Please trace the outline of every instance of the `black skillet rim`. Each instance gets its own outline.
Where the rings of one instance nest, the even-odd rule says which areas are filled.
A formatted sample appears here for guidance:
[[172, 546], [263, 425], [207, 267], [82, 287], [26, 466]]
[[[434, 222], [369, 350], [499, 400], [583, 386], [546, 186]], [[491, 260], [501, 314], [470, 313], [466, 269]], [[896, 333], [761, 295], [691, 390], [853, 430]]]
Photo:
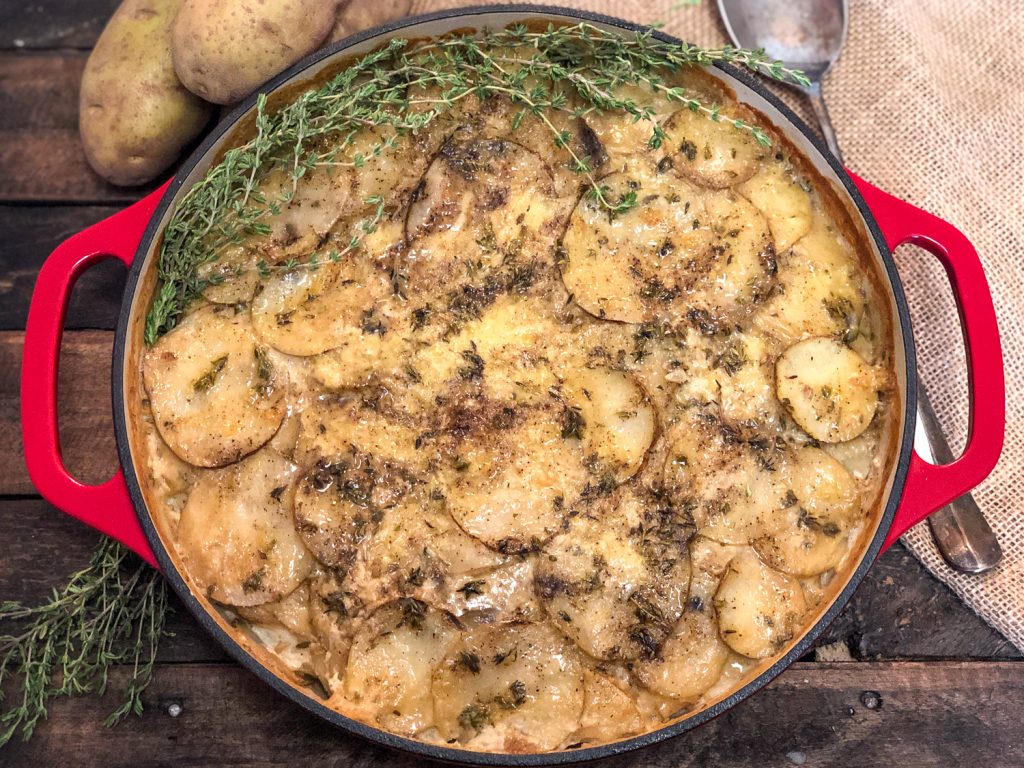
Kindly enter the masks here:
[[[665, 741], [706, 723], [758, 691], [811, 649], [814, 641], [845, 606], [881, 550], [903, 491], [912, 451], [914, 430], [909, 428], [916, 410], [917, 370], [908, 305], [892, 255], [871, 212], [841, 164], [814, 133], [751, 72], [731, 65], [718, 64], [714, 66], [744, 84], [775, 107], [812, 145], [835, 172], [860, 213], [881, 256], [893, 293], [905, 352], [906, 392], [903, 417], [904, 431], [892, 484], [878, 528], [860, 563], [826, 612], [793, 648], [762, 673], [720, 702], [690, 717], [629, 739], [596, 746], [550, 753], [530, 754], [485, 753], [428, 744], [396, 735], [342, 715], [284, 681], [225, 632], [198, 600], [172, 562], [147, 508], [131, 456], [123, 381], [129, 319], [134, 298], [141, 278], [143, 261], [160, 228], [159, 223], [188, 175], [212, 147], [255, 105], [258, 92], [268, 93], [306, 69], [359, 42], [386, 35], [423, 22], [492, 14], [520, 13], [525, 18], [556, 15], [568, 21], [587, 21], [611, 26], [627, 32], [645, 31], [648, 27], [605, 15], [560, 7], [525, 4], [463, 7], [415, 16], [360, 32], [306, 57], [265, 84], [224, 118], [182, 164], [153, 214], [137, 250], [128, 275], [113, 350], [112, 401], [118, 453], [131, 500], [165, 578], [201, 626], [215, 638], [231, 656], [278, 693], [344, 731], [409, 754], [450, 763], [493, 766], [549, 766], [584, 762], [623, 754]], [[656, 30], [653, 35], [664, 42], [681, 42], [676, 38]]]

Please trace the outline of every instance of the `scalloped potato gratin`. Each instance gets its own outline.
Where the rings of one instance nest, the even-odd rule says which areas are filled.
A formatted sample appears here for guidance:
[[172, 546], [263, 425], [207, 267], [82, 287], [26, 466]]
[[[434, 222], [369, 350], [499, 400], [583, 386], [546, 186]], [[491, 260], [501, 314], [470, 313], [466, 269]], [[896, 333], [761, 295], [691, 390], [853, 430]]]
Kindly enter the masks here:
[[[362, 163], [308, 172], [264, 232], [229, 247], [204, 269], [208, 287], [181, 322], [142, 355], [145, 490], [158, 525], [196, 594], [213, 604], [279, 672], [345, 715], [408, 738], [482, 751], [541, 752], [609, 742], [651, 730], [726, 696], [796, 641], [834, 595], [877, 516], [896, 414], [890, 325], [845, 211], [781, 135], [766, 149], [749, 134], [638, 90], [634, 97], [651, 108], [666, 136], [659, 149], [649, 146], [650, 126], [624, 114], [549, 115], [576, 154], [589, 160], [610, 207], [596, 200], [541, 121], [495, 98], [469, 103], [416, 133], [392, 137], [369, 127], [357, 141], [388, 146]], [[676, 75], [680, 87], [755, 124], [759, 119], [699, 71]], [[354, 229], [375, 217], [372, 196], [381, 196], [376, 225], [357, 249], [339, 258]], [[271, 173], [260, 188], [269, 198], [292, 180]]]

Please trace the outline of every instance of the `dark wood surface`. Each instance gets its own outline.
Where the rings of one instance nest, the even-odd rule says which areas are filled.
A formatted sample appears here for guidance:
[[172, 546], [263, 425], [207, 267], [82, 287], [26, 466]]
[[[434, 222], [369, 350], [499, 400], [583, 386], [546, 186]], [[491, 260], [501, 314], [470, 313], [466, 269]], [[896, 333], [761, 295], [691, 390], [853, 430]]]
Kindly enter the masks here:
[[[849, 651], [851, 662], [826, 663], [809, 656], [753, 698], [697, 732], [609, 765], [690, 766], [891, 765], [916, 766], [1023, 766], [1024, 670], [1019, 654], [898, 545], [880, 557], [855, 597], [818, 643]], [[39, 1], [27, 4], [0, 2], [0, 533], [0, 599], [38, 600], [88, 559], [98, 537], [36, 496], [22, 461], [18, 385], [23, 329], [35, 275], [48, 254], [62, 239], [110, 214], [146, 191], [116, 189], [96, 177], [86, 166], [77, 137], [77, 88], [86, 56], [117, 0]], [[146, 695], [146, 714], [107, 731], [101, 722], [116, 700], [85, 698], [57, 702], [30, 743], [13, 742], [0, 752], [2, 766], [245, 765], [405, 766], [418, 763], [338, 733], [278, 697], [230, 660], [175, 602], [153, 685]], [[112, 261], [88, 271], [77, 284], [70, 307], [61, 363], [60, 426], [65, 462], [83, 481], [100, 482], [114, 471], [116, 461], [110, 415], [110, 352], [124, 274]], [[861, 701], [865, 690], [880, 693], [882, 708], [868, 709]], [[182, 714], [174, 719], [167, 712], [170, 703], [181, 704]]]

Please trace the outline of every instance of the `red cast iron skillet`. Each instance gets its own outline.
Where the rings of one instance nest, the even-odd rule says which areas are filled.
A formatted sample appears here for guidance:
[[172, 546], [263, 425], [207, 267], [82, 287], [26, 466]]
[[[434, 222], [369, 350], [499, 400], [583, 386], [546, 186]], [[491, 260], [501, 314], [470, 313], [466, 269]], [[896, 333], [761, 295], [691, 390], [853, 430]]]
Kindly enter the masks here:
[[[893, 330], [901, 414], [897, 457], [884, 495], [884, 510], [875, 531], [845, 586], [820, 618], [784, 656], [730, 696], [693, 715], [643, 735], [604, 745], [554, 753], [521, 755], [480, 753], [426, 744], [400, 737], [341, 715], [282, 679], [239, 644], [198, 600], [174, 564], [146, 506], [129, 445], [129, 420], [124, 383], [139, 374], [126, 358], [131, 318], [146, 310], [139, 295], [140, 277], [154, 265], [155, 244], [176, 199], [202, 176], [237, 121], [255, 108], [255, 94], [223, 120], [170, 181], [131, 207], [69, 238], [53, 252], [41, 269], [31, 303], [25, 335], [21, 393], [24, 443], [28, 471], [39, 492], [57, 507], [128, 546], [160, 570], [199, 622], [238, 660], [277, 691], [340, 729], [416, 755], [457, 763], [514, 766], [554, 765], [606, 757], [656, 743], [701, 725], [757, 691], [808, 650], [817, 636], [840, 612], [877, 556], [911, 526], [979, 483], [993, 468], [1001, 451], [1005, 423], [1003, 370], [996, 317], [981, 262], [968, 239], [951, 225], [872, 186], [842, 166], [806, 126], [750, 73], [725, 64], [710, 70], [735, 90], [738, 98], [760, 110], [801, 150], [847, 202], [854, 218], [859, 215], [885, 280], [895, 321]], [[78, 276], [91, 265], [106, 258], [118, 258], [130, 269], [113, 354], [113, 412], [121, 469], [108, 481], [95, 487], [82, 484], [68, 474], [62, 463], [57, 428], [56, 387], [62, 327], [69, 295]], [[930, 465], [913, 452], [917, 374], [908, 308], [890, 250], [909, 241], [936, 256], [948, 273], [957, 301], [964, 335], [971, 392], [970, 433], [962, 457], [945, 466]], [[425, 37], [457, 29], [503, 26], [530, 18], [572, 23], [583, 20], [630, 35], [642, 27], [619, 19], [572, 10], [539, 6], [514, 5], [454, 10], [409, 19], [355, 35], [305, 59], [260, 89], [264, 93], [307, 78], [339, 57], [369, 51], [394, 36]], [[660, 40], [673, 41], [668, 35], [654, 33]]]

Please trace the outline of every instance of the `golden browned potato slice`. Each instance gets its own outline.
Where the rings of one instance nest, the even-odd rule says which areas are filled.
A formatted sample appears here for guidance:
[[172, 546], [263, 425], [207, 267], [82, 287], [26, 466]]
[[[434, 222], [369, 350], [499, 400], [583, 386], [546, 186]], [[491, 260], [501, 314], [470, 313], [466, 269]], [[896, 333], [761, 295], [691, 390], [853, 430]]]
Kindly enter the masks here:
[[730, 563], [715, 595], [714, 602], [718, 614], [720, 633], [725, 643], [736, 652], [752, 658], [764, 658], [780, 651], [800, 627], [807, 608], [805, 597], [799, 583], [791, 577], [778, 572], [763, 564], [754, 551], [748, 549], [734, 557]]
[[323, 565], [333, 568], [347, 568], [355, 557], [359, 544], [373, 532], [386, 510], [399, 504], [409, 490], [410, 480], [402, 469], [389, 462], [379, 460], [372, 456], [356, 453], [349, 453], [330, 460], [321, 460], [299, 482], [295, 500], [295, 526], [309, 549]]
[[470, 141], [448, 140], [428, 167], [409, 207], [405, 226], [408, 248], [398, 265], [398, 274], [406, 295], [413, 300], [448, 290], [471, 279], [482, 270], [499, 266], [509, 260], [525, 259], [541, 250], [546, 251], [555, 240], [554, 225], [560, 205], [554, 194], [552, 172], [539, 156], [514, 142], [498, 139], [481, 139]]
[[345, 697], [353, 710], [364, 718], [399, 732], [412, 735], [432, 726], [434, 718], [431, 696], [431, 680], [436, 668], [459, 636], [458, 625], [454, 618], [411, 598], [403, 598], [380, 607], [358, 628], [349, 652], [344, 685]]
[[667, 173], [659, 173], [652, 163], [640, 161], [627, 171], [614, 173], [599, 180], [607, 199], [613, 203], [635, 199], [637, 204], [622, 213], [612, 213], [590, 194], [584, 194], [573, 212], [562, 242], [564, 257], [561, 267], [563, 281], [577, 303], [593, 316], [638, 324], [661, 314], [677, 313], [685, 299], [683, 291], [696, 280], [696, 265], [704, 262], [713, 238], [705, 212], [704, 195], [698, 188]]
[[634, 377], [629, 374], [602, 366], [590, 368], [578, 367], [566, 372], [563, 389], [576, 416], [570, 417], [575, 423], [569, 426], [581, 437], [586, 453], [599, 459], [603, 470], [611, 472], [618, 482], [624, 482], [638, 471], [654, 439], [657, 427], [655, 411], [646, 393]]
[[781, 254], [791, 247], [810, 230], [812, 219], [811, 199], [809, 194], [779, 162], [768, 162], [761, 165], [757, 173], [736, 188], [767, 218], [773, 238], [776, 252]]
[[442, 738], [459, 740], [466, 748], [517, 753], [539, 752], [557, 749], [579, 726], [585, 695], [582, 663], [577, 649], [546, 623], [478, 627], [467, 635], [438, 667], [433, 680], [434, 717]]
[[612, 90], [615, 98], [632, 100], [649, 110], [649, 118], [638, 119], [634, 116], [619, 110], [589, 113], [583, 118], [589, 130], [593, 133], [596, 144], [600, 149], [589, 153], [591, 157], [606, 153], [611, 163], [629, 156], [648, 152], [655, 126], [678, 109], [678, 102], [672, 102], [661, 92], [637, 85], [621, 85]]
[[643, 684], [655, 693], [685, 702], [694, 702], [718, 681], [729, 655], [729, 650], [719, 636], [717, 622], [710, 610], [700, 611], [688, 609], [678, 621], [655, 659], [636, 662], [632, 668]]
[[776, 503], [783, 493], [776, 469], [782, 458], [781, 450], [771, 441], [739, 442], [731, 430], [711, 413], [692, 408], [670, 429], [668, 450], [665, 461], [665, 482], [671, 496], [679, 505], [688, 504], [699, 534], [724, 544], [746, 544], [763, 533], [770, 517], [775, 513]]
[[682, 612], [689, 579], [689, 563], [687, 543], [694, 529], [687, 511], [624, 488], [591, 510], [572, 519], [567, 531], [555, 537], [537, 563], [536, 590], [555, 626], [591, 656], [605, 660], [652, 658]]
[[579, 730], [571, 737], [571, 742], [607, 742], [637, 733], [641, 728], [641, 717], [636, 703], [625, 681], [615, 679], [594, 669], [586, 668], [584, 674], [586, 697]]
[[852, 349], [831, 338], [814, 338], [797, 343], [786, 350], [776, 363], [776, 381], [777, 395], [797, 423], [814, 439], [829, 443], [842, 442], [855, 438], [866, 430], [875, 415], [879, 401], [879, 390], [886, 387], [887, 377], [884, 372], [869, 365]]
[[258, 343], [247, 316], [227, 307], [204, 307], [190, 314], [174, 329], [146, 351], [143, 361], [143, 378], [157, 428], [171, 449], [183, 459], [198, 466], [215, 467], [231, 463], [259, 448], [275, 434], [287, 411], [284, 396], [288, 384], [286, 375], [271, 362], [264, 347]]
[[662, 125], [665, 132], [664, 148], [672, 151], [673, 168], [676, 173], [701, 185], [718, 189], [733, 186], [749, 179], [758, 169], [759, 161], [767, 152], [748, 131], [735, 128], [730, 122], [731, 118], [723, 113], [723, 120], [717, 122], [705, 114], [684, 108], [672, 114]]
[[294, 527], [292, 513], [297, 467], [270, 449], [258, 452], [241, 463], [203, 475], [192, 491], [182, 512], [178, 529], [178, 544], [190, 574], [214, 601], [236, 606], [252, 606], [277, 600], [289, 594], [309, 575], [314, 562]]
[[309, 403], [301, 412], [299, 434], [295, 450], [295, 461], [308, 468], [317, 462], [358, 451], [411, 468], [422, 467], [427, 458], [417, 447], [417, 440], [424, 428], [406, 414], [391, 412], [383, 406], [380, 391], [366, 389], [357, 394], [321, 397]]
[[315, 269], [302, 265], [289, 271], [278, 267], [263, 281], [252, 302], [252, 320], [254, 329], [263, 342], [287, 354], [305, 356], [315, 355], [336, 347], [378, 343], [390, 330], [380, 317], [380, 305], [392, 294], [388, 267], [380, 256], [367, 254], [365, 250], [343, 256], [335, 263], [330, 260], [331, 247], [316, 253], [320, 265]]
[[848, 550], [850, 531], [860, 516], [860, 504], [857, 483], [843, 465], [820, 449], [808, 447], [797, 450], [780, 470], [789, 489], [778, 503], [779, 511], [770, 517], [766, 535], [752, 542], [765, 562], [778, 570], [800, 577], [814, 576], [838, 565]]
[[722, 422], [748, 440], [761, 436], [770, 437], [779, 424], [779, 405], [775, 395], [774, 376], [768, 349], [759, 335], [747, 333], [736, 333], [731, 335], [723, 347], [715, 351], [711, 361], [715, 368], [715, 381]]
[[572, 425], [571, 409], [553, 406], [522, 409], [514, 423], [501, 430], [483, 429], [460, 443], [444, 468], [448, 486], [448, 508], [454, 519], [468, 533], [501, 553], [519, 553], [537, 549], [553, 535], [592, 479], [585, 466], [584, 453]]
[[628, 170], [601, 179], [606, 198], [613, 204], [624, 200], [630, 208], [614, 213], [590, 195], [584, 195], [574, 210], [562, 242], [564, 257], [561, 264], [562, 280], [579, 305], [598, 318], [635, 323], [657, 321], [675, 326], [688, 319], [708, 334], [721, 330], [770, 293], [775, 281], [775, 253], [765, 218], [743, 197], [732, 192], [708, 192], [666, 173], [659, 173], [651, 163], [637, 162]]
[[754, 327], [775, 337], [785, 346], [806, 338], [817, 336], [835, 336], [849, 342], [856, 338], [864, 321], [865, 299], [853, 249], [827, 221], [822, 213], [815, 211], [811, 230], [788, 251], [780, 255], [778, 262], [778, 289], [760, 308], [754, 318]]
[[215, 260], [200, 264], [197, 271], [200, 278], [207, 283], [203, 291], [203, 297], [212, 302], [226, 304], [236, 304], [248, 302], [252, 297], [259, 282], [259, 272], [257, 268], [259, 257], [255, 249], [244, 244], [230, 244], [222, 249]]

